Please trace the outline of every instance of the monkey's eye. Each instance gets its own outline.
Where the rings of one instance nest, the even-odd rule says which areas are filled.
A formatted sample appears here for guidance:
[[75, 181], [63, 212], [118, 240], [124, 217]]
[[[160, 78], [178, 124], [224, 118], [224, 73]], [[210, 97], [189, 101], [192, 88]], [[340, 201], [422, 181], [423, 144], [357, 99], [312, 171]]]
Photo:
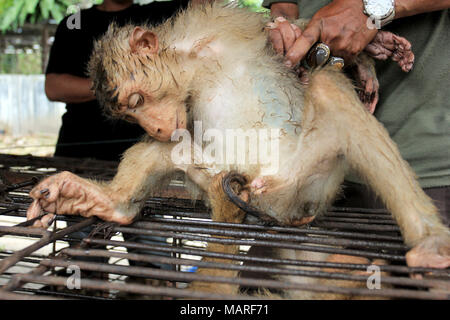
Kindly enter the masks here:
[[128, 99], [128, 108], [132, 109], [136, 108], [140, 106], [144, 103], [144, 98], [141, 94], [137, 93], [134, 93], [130, 95]]

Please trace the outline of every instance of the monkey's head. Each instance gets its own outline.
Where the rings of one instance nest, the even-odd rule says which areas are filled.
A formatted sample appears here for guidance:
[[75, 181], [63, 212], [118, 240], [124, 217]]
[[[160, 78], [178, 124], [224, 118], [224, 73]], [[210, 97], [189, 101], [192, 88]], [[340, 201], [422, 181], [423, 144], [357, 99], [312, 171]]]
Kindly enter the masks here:
[[151, 136], [160, 141], [169, 141], [172, 133], [175, 129], [186, 129], [187, 121], [186, 100], [189, 96], [187, 91], [178, 85], [177, 79], [183, 71], [178, 62], [174, 52], [161, 47], [157, 36], [147, 27], [137, 27], [130, 25], [120, 28], [113, 23], [104, 36], [94, 44], [94, 49], [89, 62], [88, 69], [89, 75], [93, 82], [93, 89], [98, 100], [108, 115], [121, 118], [138, 123]]

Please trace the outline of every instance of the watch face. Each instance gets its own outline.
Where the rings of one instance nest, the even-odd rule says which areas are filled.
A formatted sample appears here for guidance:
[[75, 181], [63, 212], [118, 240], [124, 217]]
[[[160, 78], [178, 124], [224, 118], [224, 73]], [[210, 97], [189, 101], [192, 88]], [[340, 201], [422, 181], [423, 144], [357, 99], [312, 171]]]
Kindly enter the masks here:
[[390, 14], [391, 11], [393, 7], [392, 0], [366, 0], [365, 7], [366, 10], [368, 14], [377, 17], [384, 17]]

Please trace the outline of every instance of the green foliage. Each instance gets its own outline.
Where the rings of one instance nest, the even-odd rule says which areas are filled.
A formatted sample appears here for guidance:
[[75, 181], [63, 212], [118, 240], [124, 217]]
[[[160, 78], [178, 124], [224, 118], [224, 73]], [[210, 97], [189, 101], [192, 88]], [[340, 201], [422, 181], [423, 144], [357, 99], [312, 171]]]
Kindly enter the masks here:
[[262, 7], [262, 4], [263, 0], [238, 0], [239, 6], [248, 8], [252, 11], [259, 12], [265, 12], [265, 13], [269, 12], [269, 10]]
[[27, 22], [34, 23], [51, 19], [55, 19], [58, 23], [66, 14], [67, 8], [71, 5], [80, 2], [75, 0], [4, 0], [0, 2], [0, 31], [13, 30]]
[[25, 53], [11, 54], [0, 54], [0, 74], [38, 74], [42, 73], [41, 66], [41, 52], [34, 52], [30, 54]]

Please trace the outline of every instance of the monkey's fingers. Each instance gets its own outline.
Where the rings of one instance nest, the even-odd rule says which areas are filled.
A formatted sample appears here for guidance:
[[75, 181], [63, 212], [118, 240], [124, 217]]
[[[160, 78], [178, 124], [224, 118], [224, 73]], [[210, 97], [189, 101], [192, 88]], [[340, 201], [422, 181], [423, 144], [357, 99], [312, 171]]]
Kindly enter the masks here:
[[30, 206], [27, 211], [27, 220], [31, 222], [32, 222], [32, 227], [42, 228], [46, 228], [52, 223], [55, 216], [54, 214], [45, 214], [44, 216], [44, 212], [39, 202], [39, 200], [34, 200], [32, 204]]
[[[85, 217], [96, 216], [104, 220], [116, 222], [122, 224], [128, 224], [132, 222], [135, 215], [124, 213], [115, 209], [116, 205], [100, 186], [90, 181], [81, 178], [69, 172], [63, 172], [45, 179], [29, 193], [35, 200], [29, 210], [29, 219], [45, 212], [56, 214], [75, 215], [80, 215]], [[46, 226], [52, 217], [41, 219], [41, 225]]]
[[54, 175], [47, 178], [34, 187], [30, 192], [30, 196], [35, 200], [40, 199], [47, 199], [47, 200], [52, 202], [56, 200], [59, 194], [59, 190], [60, 188], [59, 184], [58, 175]]
[[404, 72], [409, 72], [412, 68], [415, 59], [414, 55], [412, 51], [410, 42], [404, 38], [396, 35], [390, 32], [384, 31], [379, 31], [372, 42], [364, 50], [371, 56], [376, 59], [383, 60], [390, 58], [394, 61], [397, 62]]
[[295, 42], [297, 38], [301, 37], [302, 31], [297, 25], [289, 23], [284, 17], [278, 17], [272, 22], [267, 24], [267, 28], [269, 29], [269, 38], [275, 51], [280, 55], [284, 55], [292, 46]]
[[271, 43], [273, 48], [278, 55], [282, 55], [284, 54], [284, 50], [282, 37], [280, 31], [276, 29], [271, 29], [273, 30], [269, 30], [269, 39]]
[[283, 42], [284, 52], [287, 52], [292, 46], [298, 37], [296, 36], [296, 32], [293, 27], [294, 25], [290, 24], [284, 17], [279, 17], [275, 19], [275, 23], [282, 37]]
[[32, 226], [39, 227], [47, 229], [53, 222], [56, 216], [55, 214], [45, 214], [41, 219], [36, 221], [36, 223]]

